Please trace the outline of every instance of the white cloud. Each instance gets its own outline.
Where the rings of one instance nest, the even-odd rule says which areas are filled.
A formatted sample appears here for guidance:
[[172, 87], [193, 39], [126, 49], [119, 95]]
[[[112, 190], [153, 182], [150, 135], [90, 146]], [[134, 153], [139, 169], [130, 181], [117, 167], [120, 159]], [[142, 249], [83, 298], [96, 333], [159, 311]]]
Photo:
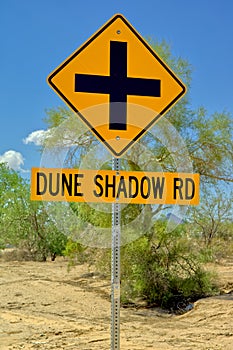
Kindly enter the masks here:
[[46, 137], [48, 137], [48, 136], [50, 132], [49, 130], [37, 130], [32, 132], [22, 141], [26, 144], [33, 143], [37, 146], [41, 146]]
[[8, 150], [10, 151], [6, 151], [3, 155], [0, 155], [0, 163], [6, 163], [9, 167], [10, 168], [17, 171], [21, 171], [26, 172], [21, 166], [25, 165], [24, 164], [24, 159], [21, 153], [13, 150]]

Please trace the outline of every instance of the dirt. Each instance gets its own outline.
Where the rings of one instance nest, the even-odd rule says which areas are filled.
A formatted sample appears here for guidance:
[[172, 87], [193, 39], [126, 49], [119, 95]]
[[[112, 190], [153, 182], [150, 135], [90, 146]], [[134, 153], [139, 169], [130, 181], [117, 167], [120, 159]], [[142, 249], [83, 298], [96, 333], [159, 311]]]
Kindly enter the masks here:
[[[110, 281], [99, 274], [94, 272], [86, 265], [75, 266], [69, 272], [67, 268], [67, 261], [60, 259], [54, 262], [41, 263], [37, 262], [12, 262], [0, 261], [0, 350], [27, 349], [56, 349], [79, 350], [110, 349], [110, 324], [111, 320]], [[152, 309], [142, 308], [121, 308], [121, 339], [120, 350], [168, 350], [172, 349], [189, 350], [233, 350], [233, 262], [227, 262], [215, 266], [220, 276], [219, 282], [225, 294], [220, 296], [202, 299], [196, 302], [192, 310], [181, 315], [176, 315], [165, 312], [157, 308]]]

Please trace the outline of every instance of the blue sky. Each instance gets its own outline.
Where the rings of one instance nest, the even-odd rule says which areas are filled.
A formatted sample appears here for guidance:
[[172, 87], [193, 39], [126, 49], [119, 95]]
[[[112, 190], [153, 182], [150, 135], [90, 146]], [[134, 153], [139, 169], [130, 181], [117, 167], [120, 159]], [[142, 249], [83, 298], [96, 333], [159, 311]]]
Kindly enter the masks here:
[[233, 78], [233, 27], [232, 22], [233, 4], [232, 0], [143, 0], [84, 0], [9, 0], [0, 2], [0, 39], [1, 45], [0, 68], [0, 106], [1, 120], [0, 161], [7, 161], [9, 165], [25, 174], [30, 171], [31, 166], [39, 166], [40, 160], [37, 143], [42, 132], [46, 127], [43, 121], [46, 109], [65, 105], [48, 85], [46, 81], [47, 76], [64, 60], [116, 13], [122, 13], [143, 37], [150, 36], [156, 40], [165, 40], [170, 44], [174, 55], [187, 59], [193, 67], [193, 77], [192, 86], [189, 92], [193, 109], [202, 104], [211, 113], [224, 110], [229, 111], [233, 116], [233, 90], [232, 86]]

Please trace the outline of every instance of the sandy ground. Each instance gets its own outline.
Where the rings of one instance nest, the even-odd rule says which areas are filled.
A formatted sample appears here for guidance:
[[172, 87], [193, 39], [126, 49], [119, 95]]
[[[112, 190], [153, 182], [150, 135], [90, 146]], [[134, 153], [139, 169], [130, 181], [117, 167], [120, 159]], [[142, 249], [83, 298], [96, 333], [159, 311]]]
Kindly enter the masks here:
[[[68, 273], [66, 261], [59, 259], [58, 261], [42, 263], [30, 262], [8, 262], [0, 261], [0, 350], [27, 349], [57, 349], [103, 350], [110, 349], [110, 281], [104, 279], [98, 274], [93, 274], [86, 265], [76, 266]], [[203, 349], [208, 350], [233, 350], [233, 261], [217, 267], [220, 273], [220, 284], [227, 294], [223, 296], [203, 299], [196, 302], [193, 310], [181, 315], [173, 315], [163, 312], [158, 309], [121, 309], [121, 341], [120, 350], [168, 350], [172, 349], [191, 350]]]

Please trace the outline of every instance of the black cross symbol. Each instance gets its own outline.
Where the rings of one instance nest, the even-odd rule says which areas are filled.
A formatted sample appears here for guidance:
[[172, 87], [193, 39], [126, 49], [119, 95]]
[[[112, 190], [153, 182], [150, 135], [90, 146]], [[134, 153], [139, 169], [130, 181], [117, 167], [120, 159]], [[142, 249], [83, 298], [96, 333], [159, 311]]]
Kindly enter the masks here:
[[91, 93], [110, 94], [110, 114], [109, 129], [114, 130], [127, 130], [127, 95], [161, 97], [161, 81], [156, 79], [144, 78], [133, 78], [127, 76], [127, 42], [114, 41], [110, 41], [110, 75], [106, 76], [82, 74], [75, 74], [75, 92], [84, 92]]

